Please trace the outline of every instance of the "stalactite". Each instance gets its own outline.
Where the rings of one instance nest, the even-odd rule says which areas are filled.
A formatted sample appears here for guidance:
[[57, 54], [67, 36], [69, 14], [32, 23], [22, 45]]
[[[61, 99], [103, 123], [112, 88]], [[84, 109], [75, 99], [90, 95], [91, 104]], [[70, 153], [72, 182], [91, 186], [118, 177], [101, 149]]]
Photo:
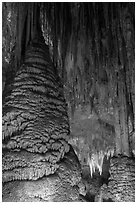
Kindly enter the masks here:
[[18, 12], [17, 17], [18, 15], [17, 24], [17, 40], [16, 53], [18, 64], [18, 66], [20, 66], [21, 54], [21, 53], [22, 49], [21, 51], [22, 45], [21, 45], [23, 30], [25, 21], [26, 13], [22, 13], [22, 10], [26, 12], [25, 9], [21, 9], [25, 6], [23, 4], [17, 7], [18, 8]]
[[[31, 9], [30, 6], [28, 7], [28, 11], [27, 11], [27, 17], [26, 17], [28, 19], [26, 23], [27, 24], [26, 43], [25, 43], [25, 47], [27, 47], [29, 41], [32, 35], [33, 29], [31, 30], [31, 27], [32, 25], [30, 25], [30, 23], [32, 24], [32, 19], [31, 18], [32, 18], [32, 16], [33, 14], [31, 15]], [[32, 13], [33, 13], [33, 10]], [[31, 34], [30, 31], [31, 31]], [[31, 19], [31, 20], [30, 19]]]
[[102, 169], [104, 157], [106, 156], [108, 160], [111, 156], [112, 158], [114, 154], [114, 149], [111, 149], [105, 152], [103, 152], [101, 151], [95, 154], [92, 154], [90, 157], [88, 154], [88, 159], [87, 161], [90, 168], [90, 169], [91, 179], [92, 177], [94, 172], [97, 170], [98, 170], [101, 176], [102, 172]]

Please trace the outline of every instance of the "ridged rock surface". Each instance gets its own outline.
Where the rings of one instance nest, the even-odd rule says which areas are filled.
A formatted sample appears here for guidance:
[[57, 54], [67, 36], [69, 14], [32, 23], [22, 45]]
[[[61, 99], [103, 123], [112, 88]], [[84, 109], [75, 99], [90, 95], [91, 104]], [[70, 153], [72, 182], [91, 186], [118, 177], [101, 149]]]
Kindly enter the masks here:
[[68, 139], [69, 131], [69, 123], [67, 113], [67, 106], [63, 94], [63, 86], [62, 86], [55, 69], [50, 59], [48, 47], [43, 43], [38, 42], [36, 40], [31, 43], [26, 52], [24, 62], [18, 71], [13, 81], [9, 82], [3, 93], [3, 116], [2, 120], [3, 136], [3, 180], [4, 182], [17, 179], [36, 179], [45, 175], [53, 174], [56, 170], [58, 165], [56, 164], [62, 157], [63, 159], [65, 153], [69, 151]]
[[120, 157], [116, 158], [111, 158], [110, 163], [110, 176], [108, 186], [107, 185], [103, 185], [101, 188], [100, 195], [100, 199], [111, 199], [115, 202], [135, 202], [135, 160], [131, 158], [125, 157]]
[[3, 184], [3, 202], [32, 202], [30, 201], [36, 202], [53, 201], [58, 202], [69, 201], [67, 202], [76, 201], [82, 201], [80, 198], [82, 194], [84, 195], [86, 194], [84, 185], [81, 181], [81, 168], [76, 156], [72, 148], [70, 148], [70, 152], [65, 155], [63, 160], [62, 161], [58, 163], [58, 170], [52, 175], [47, 176], [34, 181], [32, 180], [28, 181], [22, 180], [24, 181], [16, 181], [8, 182]]
[[79, 194], [82, 194], [83, 185], [81, 182], [81, 171], [79, 162], [76, 155], [68, 142], [69, 135], [70, 131], [69, 126], [69, 122], [67, 112], [67, 107], [63, 92], [63, 87], [57, 74], [57, 71], [54, 67], [50, 58], [48, 47], [43, 42], [39, 42], [36, 38], [29, 46], [26, 52], [24, 62], [18, 71], [13, 81], [10, 82], [5, 88], [3, 94], [3, 118], [2, 120], [3, 136], [2, 168], [3, 172], [3, 201], [13, 202], [36, 201], [75, 201], [79, 199]]

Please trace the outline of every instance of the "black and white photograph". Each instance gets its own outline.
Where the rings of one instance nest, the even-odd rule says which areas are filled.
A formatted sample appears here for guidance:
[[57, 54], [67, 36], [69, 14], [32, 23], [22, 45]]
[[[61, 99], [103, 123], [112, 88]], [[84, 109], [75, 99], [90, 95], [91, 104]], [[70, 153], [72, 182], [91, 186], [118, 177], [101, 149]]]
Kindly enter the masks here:
[[64, 1], [10, 2], [1, 2], [2, 53], [1, 91], [2, 101], [1, 105], [2, 109], [1, 176], [1, 184], [2, 188], [1, 192], [2, 202], [135, 202], [135, 1], [115, 1], [89, 2]]

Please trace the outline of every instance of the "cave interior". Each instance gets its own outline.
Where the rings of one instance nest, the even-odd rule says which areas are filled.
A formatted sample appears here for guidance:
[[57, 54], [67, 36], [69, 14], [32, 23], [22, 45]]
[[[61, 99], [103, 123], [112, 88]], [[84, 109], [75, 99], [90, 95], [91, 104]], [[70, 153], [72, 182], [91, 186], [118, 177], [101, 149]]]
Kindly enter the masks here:
[[[100, 187], [108, 185], [110, 177], [111, 158], [119, 158], [135, 160], [135, 3], [131, 2], [122, 3], [118, 2], [117, 3], [73, 2], [41, 2], [43, 3], [34, 2], [28, 3], [24, 2], [2, 2], [2, 89], [3, 93], [8, 82], [14, 77], [22, 62], [26, 47], [31, 40], [35, 31], [35, 25], [38, 24], [36, 16], [38, 15], [37, 8], [39, 8], [40, 23], [39, 28], [42, 32], [45, 42], [49, 47], [51, 59], [58, 72], [61, 81], [63, 86], [64, 94], [68, 107], [68, 112], [70, 128], [69, 142], [72, 146], [81, 164], [83, 180], [86, 184], [87, 190], [86, 197], [87, 201], [97, 201], [97, 197]], [[112, 202], [114, 199], [104, 198], [102, 202]]]

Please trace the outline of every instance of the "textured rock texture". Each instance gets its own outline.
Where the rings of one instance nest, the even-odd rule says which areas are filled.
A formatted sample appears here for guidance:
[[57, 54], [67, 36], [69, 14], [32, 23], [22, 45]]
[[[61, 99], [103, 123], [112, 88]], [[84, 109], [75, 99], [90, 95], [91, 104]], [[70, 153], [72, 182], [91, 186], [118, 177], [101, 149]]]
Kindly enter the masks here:
[[53, 175], [45, 176], [34, 181], [35, 180], [24, 180], [22, 181], [18, 180], [10, 182], [7, 182], [3, 184], [3, 202], [31, 202], [31, 201], [35, 202], [54, 201], [59, 202], [68, 201], [84, 201], [84, 197], [82, 197], [86, 194], [85, 187], [81, 180], [81, 168], [76, 156], [72, 148], [70, 148], [70, 151], [64, 156], [63, 160], [58, 163], [58, 167], [59, 166], [57, 170]]
[[35, 40], [28, 48], [26, 52], [24, 64], [21, 67], [17, 73], [15, 79], [5, 88], [5, 92], [3, 94], [3, 118], [2, 122], [3, 134], [3, 171], [4, 181], [8, 181], [14, 179], [36, 179], [44, 175], [48, 175], [54, 173], [57, 168], [57, 162], [63, 157], [65, 153], [69, 151], [69, 146], [67, 142], [69, 131], [69, 123], [67, 113], [67, 108], [63, 93], [63, 88], [50, 59], [48, 47], [43, 43], [39, 43]]
[[112, 201], [117, 202], [135, 202], [135, 162], [132, 158], [124, 157], [120, 157], [118, 158], [112, 158], [110, 161], [110, 176], [108, 186], [105, 183], [101, 188], [98, 198], [101, 202], [104, 199], [109, 200], [107, 199], [112, 199]]
[[3, 201], [13, 202], [36, 201], [75, 201], [79, 199], [79, 194], [82, 194], [84, 186], [81, 182], [81, 174], [80, 165], [76, 155], [68, 143], [69, 131], [69, 122], [67, 112], [67, 107], [63, 93], [63, 87], [55, 69], [50, 59], [48, 47], [40, 39], [36, 39], [31, 43], [26, 52], [24, 62], [18, 71], [13, 81], [9, 82], [3, 93], [3, 118], [2, 122], [3, 134], [3, 153], [2, 157], [3, 183]]

